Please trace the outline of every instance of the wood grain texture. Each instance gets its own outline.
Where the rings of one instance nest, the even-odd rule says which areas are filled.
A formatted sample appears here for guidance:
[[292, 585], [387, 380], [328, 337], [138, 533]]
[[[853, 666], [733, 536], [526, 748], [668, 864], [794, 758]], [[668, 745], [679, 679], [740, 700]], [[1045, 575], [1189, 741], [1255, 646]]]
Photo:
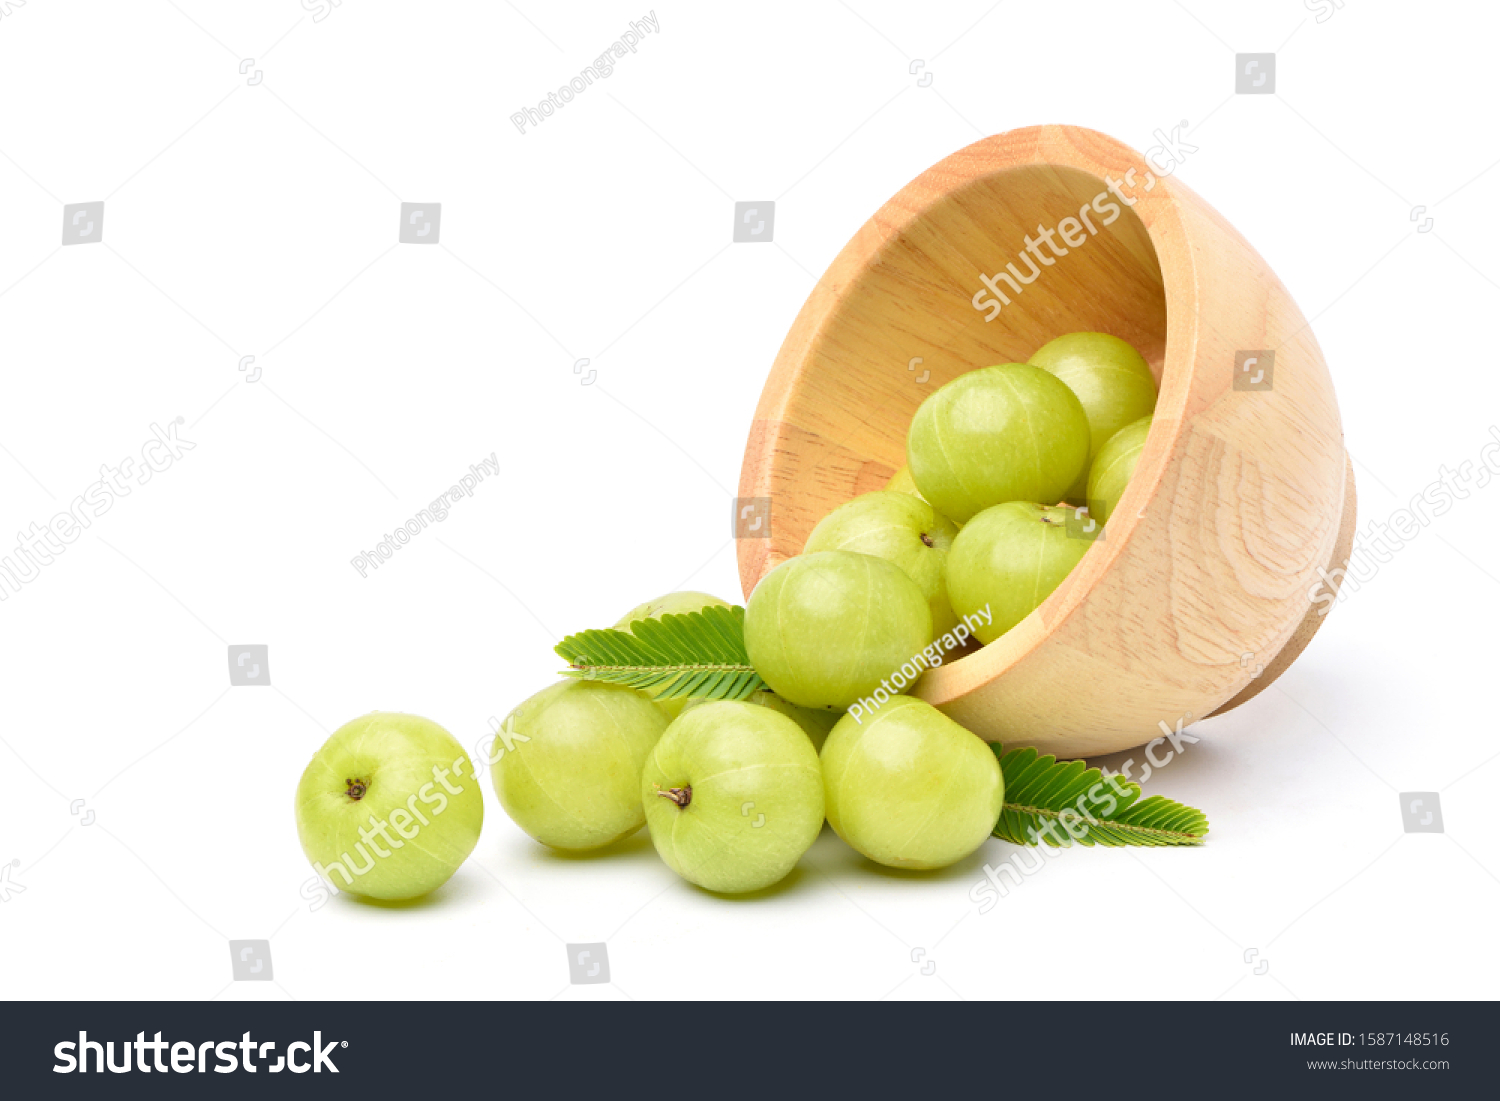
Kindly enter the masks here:
[[[1332, 599], [1311, 602], [1303, 618], [1288, 641], [1262, 667], [1263, 655], [1249, 655], [1247, 663], [1256, 666], [1255, 678], [1232, 698], [1211, 714], [1218, 715], [1239, 706], [1260, 693], [1278, 678], [1306, 648], [1332, 606]], [[1334, 573], [1336, 569], [1347, 571], [1356, 532], [1357, 500], [1352, 463], [1346, 456], [1345, 487], [1341, 525], [1334, 550], [1326, 568], [1330, 576], [1326, 591], [1331, 599], [1339, 593], [1344, 573]]]
[[[936, 387], [969, 369], [1028, 358], [1045, 340], [1078, 329], [1113, 333], [1140, 348], [1160, 382], [1152, 433], [1108, 531], [1045, 603], [1001, 640], [925, 676], [914, 692], [985, 738], [1071, 756], [1101, 755], [1141, 744], [1185, 716], [1201, 718], [1266, 686], [1282, 668], [1266, 656], [1299, 652], [1323, 617], [1308, 618], [1310, 591], [1337, 553], [1341, 527], [1352, 535], [1353, 493], [1331, 381], [1310, 327], [1265, 262], [1220, 215], [1174, 178], [1156, 178], [1138, 154], [1105, 135], [1075, 127], [1048, 126], [1015, 131], [978, 141], [927, 170], [880, 209], [835, 259], [800, 311], [771, 370], [747, 444], [739, 495], [771, 498], [771, 536], [737, 543], [745, 595], [771, 568], [799, 552], [812, 527], [833, 507], [882, 484], [905, 461], [904, 438], [913, 411]], [[1236, 351], [1275, 350], [1273, 390], [1234, 390]], [[973, 304], [984, 272], [994, 277], [1010, 262], [1021, 277], [994, 321]], [[1043, 254], [1051, 263], [1028, 261], [1025, 240], [1062, 225], [1079, 245]]]

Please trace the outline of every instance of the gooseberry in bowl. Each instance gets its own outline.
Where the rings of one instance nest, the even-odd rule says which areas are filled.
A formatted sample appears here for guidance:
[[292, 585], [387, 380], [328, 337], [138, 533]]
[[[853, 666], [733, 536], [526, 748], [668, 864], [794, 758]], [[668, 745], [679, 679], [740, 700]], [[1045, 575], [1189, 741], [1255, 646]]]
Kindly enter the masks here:
[[1122, 428], [1112, 436], [1101, 449], [1090, 472], [1087, 493], [1088, 511], [1101, 523], [1106, 523], [1114, 511], [1134, 471], [1150, 430], [1152, 417], [1148, 415]]
[[[972, 519], [955, 540], [947, 561], [947, 588], [955, 612], [977, 624], [973, 630], [981, 642], [988, 644], [1015, 626], [1043, 602], [1078, 563], [1091, 545], [1077, 511], [1069, 506], [1048, 506], [1030, 502], [1010, 502], [988, 509]], [[1076, 521], [1070, 532], [1068, 519]]]
[[896, 472], [885, 484], [884, 489], [888, 491], [904, 493], [924, 500], [911, 475], [909, 465], [903, 465]]
[[949, 603], [944, 580], [944, 562], [959, 528], [940, 514], [920, 496], [891, 491], [878, 491], [862, 495], [833, 510], [815, 527], [804, 547], [804, 553], [838, 550], [871, 555], [891, 561], [916, 582], [926, 598], [932, 615], [934, 638], [943, 635], [959, 622]]
[[[905, 444], [913, 414], [935, 389], [981, 364], [1023, 361], [1062, 332], [1107, 332], [1125, 339], [1150, 363], [1161, 384], [1151, 437], [1140, 459], [1128, 514], [1110, 517], [1106, 540], [1022, 625], [974, 654], [925, 673], [913, 692], [982, 737], [1072, 758], [1120, 752], [1157, 737], [1163, 716], [1203, 716], [1237, 705], [1274, 680], [1326, 620], [1308, 592], [1346, 563], [1355, 530], [1356, 496], [1329, 367], [1312, 326], [1276, 274], [1234, 225], [1182, 179], [1127, 172], [1146, 163], [1140, 151], [1088, 127], [1046, 124], [983, 137], [919, 173], [862, 223], [813, 287], [780, 347], [748, 430], [738, 496], [774, 501], [777, 521], [763, 537], [737, 540], [742, 591], [747, 597], [770, 572], [800, 550], [813, 526], [833, 508], [880, 485], [911, 457]], [[1275, 390], [1246, 394], [1233, 385], [1240, 360], [1276, 348]], [[965, 518], [923, 490], [923, 496], [956, 524]], [[1014, 498], [1055, 506], [1061, 496], [1028, 493]], [[1034, 235], [1055, 230], [1056, 253]], [[908, 369], [919, 355], [930, 378]]]
[[912, 477], [921, 494], [942, 515], [962, 525], [986, 508], [1012, 500], [1059, 501], [1086, 468], [1090, 439], [1088, 419], [1078, 397], [1054, 375], [1036, 366], [1014, 363], [971, 370], [935, 391], [918, 407], [907, 434], [907, 457]]
[[[1147, 361], [1128, 342], [1106, 333], [1077, 332], [1055, 338], [1038, 349], [1029, 359], [1030, 364], [1045, 369], [1065, 383], [1079, 399], [1089, 423], [1090, 437], [1089, 461], [1066, 493], [1067, 498], [1080, 505], [1086, 502], [1090, 468], [1104, 444], [1123, 427], [1153, 412], [1157, 396], [1156, 382]], [[1052, 498], [1040, 497], [1053, 504]]]

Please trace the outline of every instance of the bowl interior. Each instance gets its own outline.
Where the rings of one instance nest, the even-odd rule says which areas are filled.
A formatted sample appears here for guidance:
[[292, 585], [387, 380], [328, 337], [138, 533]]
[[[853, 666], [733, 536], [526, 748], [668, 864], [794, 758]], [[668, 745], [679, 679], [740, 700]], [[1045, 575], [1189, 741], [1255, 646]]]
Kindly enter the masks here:
[[[796, 432], [802, 457], [775, 501], [770, 565], [799, 552], [813, 526], [835, 506], [879, 487], [905, 462], [905, 434], [917, 406], [938, 387], [966, 371], [1004, 362], [1024, 362], [1042, 343], [1070, 331], [1101, 331], [1132, 343], [1151, 365], [1159, 384], [1166, 351], [1167, 314], [1162, 272], [1146, 226], [1096, 175], [1068, 167], [1039, 165], [1010, 168], [952, 187], [924, 176], [890, 202], [861, 232], [884, 242], [847, 285], [833, 288], [837, 301], [811, 339], [797, 379], [787, 390], [777, 418]], [[984, 274], [1009, 303], [999, 302], [982, 278]]]

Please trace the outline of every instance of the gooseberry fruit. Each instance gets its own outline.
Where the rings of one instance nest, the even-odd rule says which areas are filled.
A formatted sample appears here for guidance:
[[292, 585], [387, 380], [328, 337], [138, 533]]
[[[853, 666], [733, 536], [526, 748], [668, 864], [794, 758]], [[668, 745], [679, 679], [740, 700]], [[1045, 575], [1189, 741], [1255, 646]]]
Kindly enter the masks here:
[[302, 847], [320, 877], [339, 890], [375, 899], [392, 900], [416, 898], [444, 884], [475, 848], [483, 822], [483, 796], [472, 763], [457, 740], [436, 722], [411, 714], [373, 712], [339, 727], [315, 754], [302, 775], [295, 797], [296, 825]]
[[932, 642], [932, 618], [927, 598], [906, 573], [886, 559], [844, 551], [820, 551], [787, 560], [762, 579], [747, 603], [743, 637], [752, 666], [778, 696], [805, 707], [842, 710], [871, 693], [878, 685]]
[[1082, 557], [1092, 543], [1080, 534], [1070, 533], [1065, 524], [1075, 510], [1066, 506], [1049, 506], [1028, 502], [1007, 502], [984, 511], [970, 521], [955, 540], [947, 561], [947, 588], [955, 612], [975, 624], [974, 634], [986, 644], [1016, 625], [1044, 601]]
[[1044, 369], [1024, 364], [1006, 364], [967, 372], [935, 391], [918, 407], [907, 436], [907, 456], [911, 474], [921, 494], [942, 515], [961, 525], [986, 508], [1012, 500], [1058, 501], [1086, 468], [1090, 437], [1088, 420], [1081, 402], [1065, 384]]
[[925, 500], [912, 479], [909, 465], [903, 465], [888, 481], [884, 488], [888, 491], [904, 493]]
[[[1147, 361], [1126, 341], [1105, 333], [1079, 332], [1058, 337], [1038, 349], [1028, 361], [1062, 379], [1080, 400], [1090, 425], [1090, 463], [1094, 462], [1101, 448], [1122, 427], [1153, 412], [1157, 396], [1156, 382]], [[1087, 464], [1069, 488], [1067, 497], [1080, 505], [1085, 502], [1090, 468]], [[1046, 495], [1034, 498], [1052, 503], [1054, 499]]]
[[892, 491], [879, 491], [861, 495], [833, 510], [819, 522], [806, 541], [804, 553], [831, 550], [851, 551], [886, 559], [901, 568], [918, 585], [929, 604], [933, 620], [933, 637], [942, 636], [959, 622], [948, 602], [944, 579], [944, 561], [959, 528], [938, 513], [921, 497]]
[[1132, 476], [1150, 430], [1152, 417], [1148, 415], [1122, 428], [1111, 437], [1100, 450], [1091, 470], [1088, 485], [1087, 498], [1090, 515], [1102, 523], [1107, 522], [1117, 506], [1128, 482]]
[[716, 701], [692, 708], [673, 722], [651, 753], [639, 782], [653, 844], [665, 862], [679, 875], [709, 891], [741, 893], [769, 887], [787, 875], [820, 832], [824, 814], [823, 783], [817, 754], [798, 724], [771, 708], [735, 701]]
[[985, 742], [929, 704], [910, 697], [896, 695], [859, 719], [846, 714], [833, 729], [821, 754], [827, 820], [839, 836], [859, 852], [878, 863], [900, 868], [931, 869], [948, 866], [975, 851], [997, 826], [1004, 795], [1003, 775], [995, 754]]
[[[828, 734], [840, 717], [839, 712], [805, 707], [794, 704], [767, 690], [757, 690], [745, 698], [744, 702], [770, 708], [792, 719], [806, 733], [816, 752], [821, 750]], [[693, 698], [688, 700], [683, 710], [687, 711], [716, 701], [705, 698]]]
[[501, 803], [512, 820], [534, 839], [553, 848], [576, 851], [603, 847], [636, 832], [645, 820], [638, 784], [645, 759], [669, 723], [659, 706], [631, 688], [569, 678], [535, 694], [513, 710], [496, 733], [491, 754], [491, 776]]

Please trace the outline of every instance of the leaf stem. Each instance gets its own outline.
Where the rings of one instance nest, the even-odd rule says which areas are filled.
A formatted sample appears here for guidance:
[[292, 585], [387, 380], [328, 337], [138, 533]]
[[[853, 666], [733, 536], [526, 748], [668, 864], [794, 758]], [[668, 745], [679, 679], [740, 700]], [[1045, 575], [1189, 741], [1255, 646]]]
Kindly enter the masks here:
[[[1186, 841], [1200, 841], [1204, 835], [1141, 826], [1108, 819], [1095, 819], [1091, 824], [1126, 833], [1175, 839]], [[1060, 821], [1063, 812], [1047, 808], [1006, 802], [1002, 806], [1002, 815], [1007, 811], [1024, 814], [1028, 814]], [[1069, 806], [1066, 811], [1073, 814], [1081, 821], [1087, 822], [1090, 820]]]

